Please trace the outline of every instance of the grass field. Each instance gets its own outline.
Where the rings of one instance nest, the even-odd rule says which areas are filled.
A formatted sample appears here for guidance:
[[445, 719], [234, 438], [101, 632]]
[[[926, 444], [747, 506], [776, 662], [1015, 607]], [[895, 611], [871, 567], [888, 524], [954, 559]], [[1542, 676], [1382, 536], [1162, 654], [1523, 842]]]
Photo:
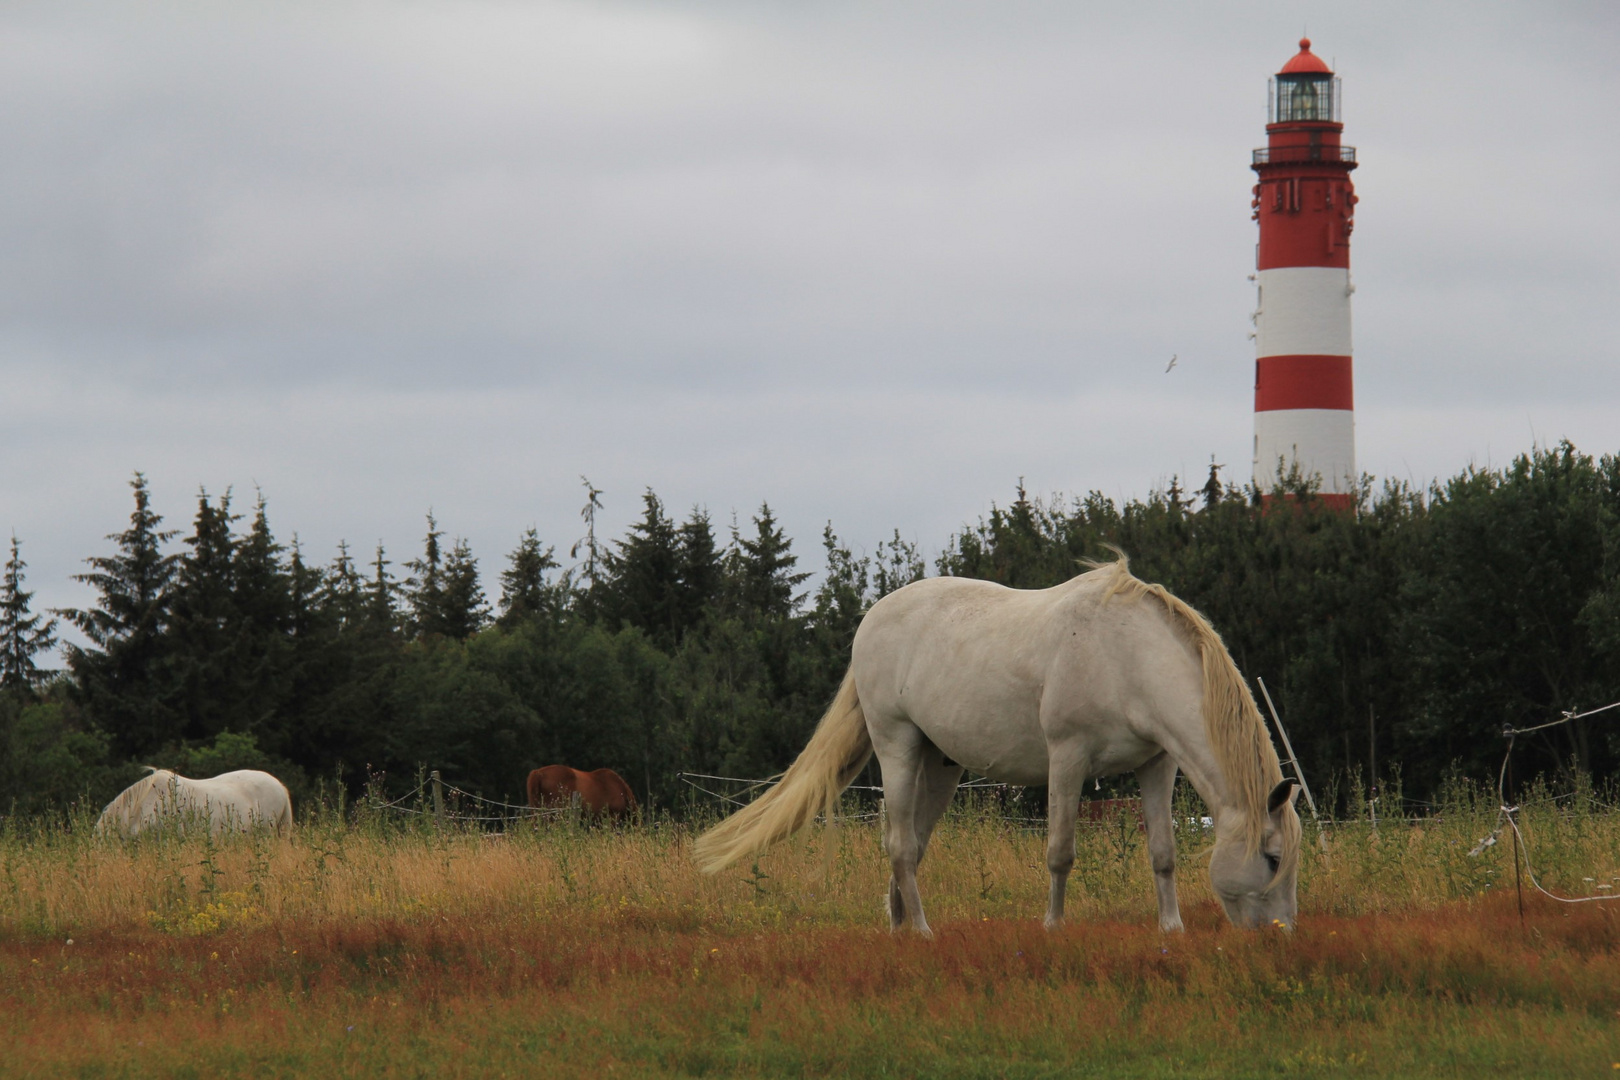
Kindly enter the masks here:
[[[1197, 856], [1207, 840], [1196, 827], [1183, 830], [1182, 896], [1189, 932], [1171, 939], [1158, 934], [1141, 836], [1129, 820], [1083, 830], [1067, 928], [1049, 935], [1039, 927], [1046, 886], [1042, 837], [968, 806], [947, 818], [924, 867], [923, 886], [937, 940], [888, 935], [879, 906], [887, 872], [871, 822], [821, 832], [714, 880], [695, 873], [685, 852], [691, 833], [669, 824], [617, 831], [560, 825], [499, 835], [402, 829], [374, 817], [315, 816], [290, 839], [94, 841], [82, 823], [0, 832], [0, 1022], [5, 1076], [333, 1075], [934, 1076], [945, 1077], [1387, 1075], [1615, 1075], [1620, 1045], [1620, 904], [1557, 905], [1530, 892], [1520, 923], [1508, 838], [1470, 857], [1494, 823], [1486, 804], [1461, 799], [1425, 824], [1349, 822], [1307, 842], [1298, 931], [1236, 932], [1218, 915]], [[1620, 890], [1620, 817], [1597, 807], [1543, 804], [1526, 812], [1526, 833], [1544, 883], [1571, 896]]]

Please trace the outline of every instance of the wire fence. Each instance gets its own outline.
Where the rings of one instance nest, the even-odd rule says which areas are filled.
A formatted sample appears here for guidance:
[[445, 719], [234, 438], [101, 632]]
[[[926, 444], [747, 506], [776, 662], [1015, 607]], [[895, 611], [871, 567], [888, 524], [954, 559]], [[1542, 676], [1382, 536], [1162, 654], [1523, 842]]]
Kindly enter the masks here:
[[1502, 764], [1498, 776], [1497, 792], [1499, 807], [1495, 826], [1490, 834], [1480, 840], [1468, 854], [1476, 858], [1496, 844], [1504, 829], [1510, 830], [1514, 849], [1513, 863], [1521, 922], [1524, 916], [1522, 881], [1520, 877], [1521, 868], [1535, 890], [1555, 901], [1566, 904], [1608, 901], [1620, 899], [1616, 894], [1575, 897], [1561, 896], [1543, 886], [1531, 863], [1530, 847], [1523, 834], [1518, 818], [1525, 805], [1510, 803], [1507, 794], [1507, 779], [1515, 743], [1519, 736], [1541, 731], [1620, 708], [1620, 700], [1601, 707], [1581, 712], [1566, 709], [1559, 719], [1523, 728], [1504, 726], [1503, 736], [1507, 741]]
[[[1518, 803], [1509, 802], [1507, 792], [1509, 769], [1517, 738], [1620, 709], [1619, 701], [1587, 711], [1566, 710], [1558, 719], [1526, 727], [1505, 727], [1502, 733], [1507, 742], [1496, 786], [1498, 809], [1493, 829], [1466, 854], [1478, 858], [1497, 844], [1505, 832], [1512, 837], [1515, 880], [1523, 907], [1522, 873], [1533, 889], [1556, 902], [1568, 904], [1620, 900], [1620, 894], [1568, 897], [1556, 893], [1544, 886], [1532, 863], [1531, 848], [1518, 819], [1525, 809], [1571, 802], [1577, 798], [1612, 812], [1620, 808], [1581, 793], [1564, 793]], [[569, 806], [531, 806], [487, 798], [444, 781], [436, 769], [422, 778], [412, 790], [390, 801], [374, 798], [369, 805], [374, 812], [433, 819], [437, 824], [508, 825], [518, 821], [576, 818], [582, 813], [577, 793]], [[781, 781], [782, 777], [752, 778], [682, 771], [675, 776], [693, 792], [709, 797], [720, 807], [741, 808]], [[1376, 817], [1376, 796], [1368, 801], [1371, 828], [1399, 823], [1415, 825], [1436, 820], [1437, 813], [1406, 813], [1409, 807], [1440, 812], [1438, 804], [1403, 798], [1397, 813]], [[846, 821], [872, 821], [884, 818], [882, 786], [853, 784], [847, 790], [878, 795], [876, 808], [840, 815]], [[998, 793], [1004, 797], [1018, 790], [1017, 786], [978, 777], [958, 786], [958, 791]], [[1028, 830], [1045, 828], [1046, 819], [1004, 814], [1003, 822]], [[1210, 817], [1195, 815], [1182, 822], [1178, 814], [1177, 825], [1212, 828]], [[1128, 815], [1129, 811], [1121, 806], [1134, 800], [1107, 799], [1099, 802]], [[1081, 824], [1109, 824], [1108, 820], [1082, 815]], [[1349, 822], [1324, 821], [1324, 829], [1344, 828]]]
[[580, 809], [577, 792], [568, 806], [535, 806], [492, 799], [460, 788], [443, 780], [437, 769], [421, 779], [413, 790], [393, 800], [372, 799], [368, 805], [373, 812], [397, 814], [417, 818], [431, 818], [438, 824], [505, 824], [526, 820], [561, 819], [578, 816]]

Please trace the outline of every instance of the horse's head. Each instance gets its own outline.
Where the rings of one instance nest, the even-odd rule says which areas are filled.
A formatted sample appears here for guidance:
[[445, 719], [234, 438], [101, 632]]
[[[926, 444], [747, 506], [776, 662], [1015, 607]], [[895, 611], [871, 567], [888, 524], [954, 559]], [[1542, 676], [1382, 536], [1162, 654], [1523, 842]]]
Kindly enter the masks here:
[[105, 811], [98, 826], [116, 826], [127, 836], [133, 837], [144, 829], [155, 825], [163, 810], [165, 801], [172, 798], [171, 790], [175, 775], [171, 770], [151, 769], [148, 774], [126, 789]]
[[1242, 830], [1242, 822], [1222, 821], [1211, 857], [1210, 878], [1214, 890], [1232, 924], [1250, 929], [1274, 924], [1292, 930], [1297, 916], [1297, 877], [1302, 828], [1294, 804], [1300, 791], [1297, 781], [1291, 779], [1280, 782], [1269, 794], [1260, 844], [1252, 847]]

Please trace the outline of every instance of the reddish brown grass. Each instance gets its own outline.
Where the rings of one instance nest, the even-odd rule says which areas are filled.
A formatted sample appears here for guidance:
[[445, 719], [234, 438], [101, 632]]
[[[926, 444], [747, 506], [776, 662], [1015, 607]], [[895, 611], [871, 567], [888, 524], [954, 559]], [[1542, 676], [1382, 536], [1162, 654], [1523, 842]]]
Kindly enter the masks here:
[[1285, 1059], [1301, 1067], [1357, 1065], [1372, 1073], [1430, 1070], [1450, 1061], [1548, 1074], [1608, 1070], [1614, 1057], [1620, 918], [1607, 908], [1563, 910], [1532, 902], [1522, 930], [1511, 897], [1472, 907], [1375, 918], [1317, 917], [1294, 934], [1235, 932], [1209, 904], [1190, 912], [1188, 935], [1168, 939], [1144, 923], [1077, 923], [1049, 935], [1034, 919], [949, 922], [932, 943], [873, 929], [803, 925], [790, 930], [716, 931], [681, 916], [639, 907], [566, 919], [378, 918], [305, 927], [294, 921], [197, 937], [131, 929], [62, 941], [0, 943], [0, 1028], [8, 1037], [8, 1070], [41, 1075], [196, 1067], [203, 1073], [350, 1072], [475, 1074], [536, 1063], [609, 1066], [632, 1073], [875, 1075], [897, 1068], [958, 1075], [1047, 1075], [1052, 1068], [1147, 1076], [1179, 1060], [1178, 1074], [1263, 1074]]

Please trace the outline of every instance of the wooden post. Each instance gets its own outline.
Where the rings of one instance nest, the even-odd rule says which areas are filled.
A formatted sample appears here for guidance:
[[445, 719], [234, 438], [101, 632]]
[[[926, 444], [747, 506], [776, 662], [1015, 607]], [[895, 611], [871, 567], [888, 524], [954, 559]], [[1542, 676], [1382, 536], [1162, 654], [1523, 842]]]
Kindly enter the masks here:
[[437, 828], [442, 829], [444, 815], [443, 794], [440, 774], [439, 770], [432, 770], [431, 775], [435, 821]]

